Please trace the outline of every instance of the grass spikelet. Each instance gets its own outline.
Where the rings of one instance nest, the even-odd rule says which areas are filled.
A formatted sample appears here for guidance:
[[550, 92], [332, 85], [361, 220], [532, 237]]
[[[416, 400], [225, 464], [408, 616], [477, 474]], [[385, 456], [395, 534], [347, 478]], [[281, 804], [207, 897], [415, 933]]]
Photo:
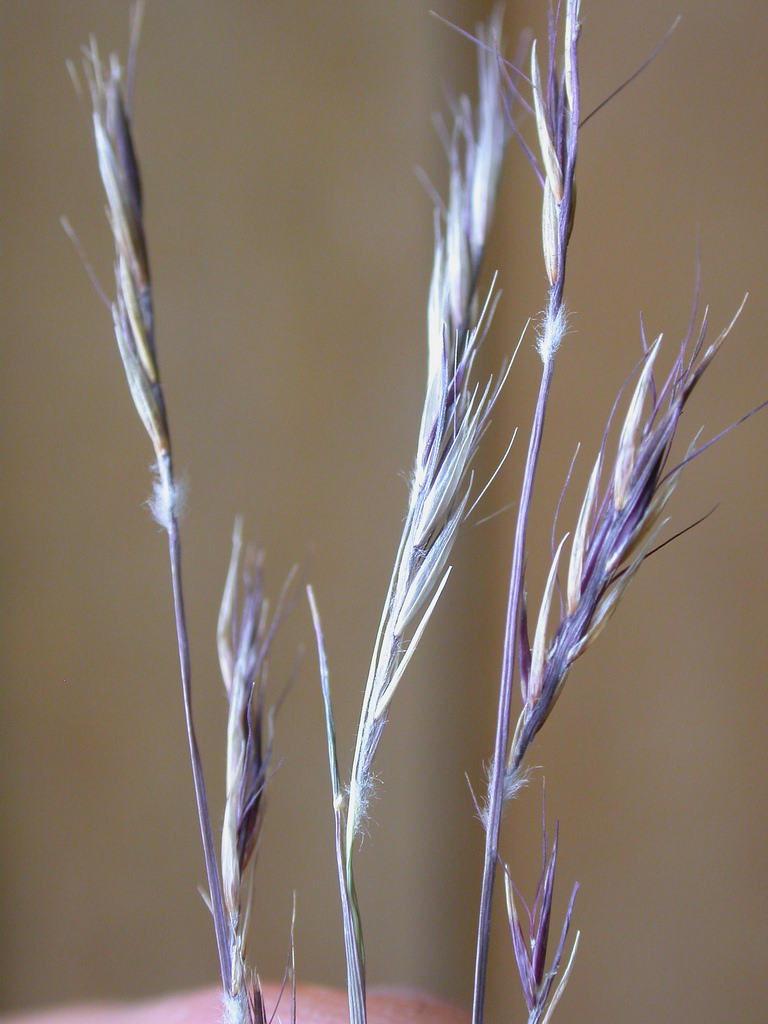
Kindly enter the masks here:
[[[561, 691], [571, 665], [599, 635], [652, 547], [665, 522], [661, 516], [680, 478], [682, 470], [703, 448], [696, 448], [694, 441], [681, 462], [669, 468], [668, 463], [683, 407], [711, 360], [709, 353], [718, 351], [732, 323], [700, 360], [695, 363], [685, 357], [685, 340], [661, 388], [654, 381], [653, 367], [660, 348], [660, 337], [647, 352], [621, 429], [609, 482], [601, 499], [598, 495], [602, 452], [590, 476], [573, 541], [569, 571], [567, 605], [548, 648], [540, 692], [536, 694], [529, 690], [509, 759], [509, 771], [517, 770], [529, 745], [551, 711]], [[696, 341], [699, 351], [703, 339]]]
[[[476, 131], [467, 102], [457, 103], [454, 127], [449, 143], [450, 191], [444, 230], [438, 221], [428, 313], [428, 380], [406, 518], [364, 693], [351, 774], [346, 839], [348, 856], [363, 819], [370, 783], [370, 767], [380, 735], [382, 719], [402, 675], [400, 665], [411, 656], [426, 623], [414, 620], [425, 604], [432, 613], [431, 597], [444, 587], [448, 560], [468, 503], [472, 481], [470, 467], [505, 375], [496, 382], [489, 380], [481, 393], [471, 379], [474, 359], [494, 310], [490, 297], [473, 323], [471, 314], [477, 303], [477, 281], [507, 136], [500, 100], [500, 85], [495, 55], [480, 49], [479, 98]], [[486, 36], [498, 40], [501, 16], [497, 12]]]
[[[436, 209], [436, 237], [427, 321], [428, 351], [427, 383], [406, 517], [374, 648], [359, 717], [346, 808], [338, 782], [333, 725], [327, 684], [324, 691], [336, 826], [344, 831], [343, 849], [337, 846], [337, 855], [344, 858], [339, 873], [344, 923], [350, 1019], [351, 1024], [362, 1024], [366, 1020], [363, 940], [352, 865], [355, 842], [364, 821], [373, 783], [371, 768], [391, 700], [445, 586], [450, 568], [448, 560], [468, 506], [472, 484], [471, 465], [506, 374], [480, 388], [472, 380], [473, 363], [494, 310], [491, 294], [478, 314], [478, 277], [494, 204], [507, 132], [501, 98], [498, 52], [502, 13], [497, 9], [487, 29], [480, 29], [478, 114], [473, 118], [471, 105], [464, 97], [455, 104], [453, 131], [445, 137], [450, 176], [448, 203]], [[315, 608], [316, 635], [320, 646], [321, 634]]]
[[[223, 987], [229, 984], [231, 969], [221, 887], [214, 848], [205, 785], [192, 714], [190, 661], [181, 577], [181, 551], [178, 524], [178, 490], [173, 471], [170, 436], [155, 350], [148, 248], [144, 232], [142, 188], [130, 117], [130, 106], [123, 96], [132, 94], [132, 77], [125, 82], [118, 58], [112, 55], [107, 66], [103, 65], [94, 39], [84, 53], [84, 69], [92, 101], [94, 138], [99, 169], [107, 201], [109, 220], [115, 247], [115, 299], [111, 307], [114, 329], [131, 396], [152, 444], [156, 460], [156, 478], [151, 508], [168, 535], [174, 608], [186, 727], [208, 886], [208, 896], [214, 924]], [[129, 67], [134, 66], [141, 7], [134, 14]]]
[[190, 661], [181, 577], [181, 551], [178, 522], [184, 493], [173, 471], [170, 434], [156, 356], [147, 240], [144, 233], [142, 185], [131, 125], [132, 76], [142, 7], [139, 3], [133, 10], [127, 79], [115, 55], [104, 66], [94, 39], [84, 53], [84, 69], [92, 101], [94, 141], [115, 249], [115, 298], [111, 306], [115, 334], [131, 396], [155, 452], [155, 478], [149, 506], [153, 516], [168, 534], [172, 587], [186, 727], [208, 887], [205, 897], [213, 918], [223, 990], [223, 1012], [227, 1024], [256, 1024], [265, 1018], [258, 978], [246, 968], [244, 948], [248, 917], [248, 890], [243, 878], [258, 846], [263, 815], [263, 794], [272, 742], [272, 709], [264, 715], [263, 702], [267, 653], [275, 630], [289, 606], [290, 576], [271, 621], [262, 591], [262, 557], [249, 549], [244, 560], [242, 618], [237, 622], [236, 596], [241, 547], [241, 523], [236, 522], [232, 555], [223, 598], [217, 638], [222, 672], [230, 705], [227, 738], [227, 793], [222, 840], [222, 883], [214, 849], [206, 791], [192, 713]]

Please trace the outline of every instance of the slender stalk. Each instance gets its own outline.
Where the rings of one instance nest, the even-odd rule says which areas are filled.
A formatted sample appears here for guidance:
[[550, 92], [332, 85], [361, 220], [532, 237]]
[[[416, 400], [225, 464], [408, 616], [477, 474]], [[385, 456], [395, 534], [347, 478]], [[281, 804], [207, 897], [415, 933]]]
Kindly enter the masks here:
[[566, 317], [563, 298], [567, 249], [572, 228], [575, 203], [574, 181], [579, 119], [579, 93], [577, 45], [580, 28], [578, 18], [580, 0], [567, 0], [565, 7], [564, 44], [564, 67], [559, 74], [554, 67], [556, 20], [550, 22], [549, 54], [550, 59], [546, 83], [542, 84], [535, 40], [531, 49], [531, 80], [533, 106], [540, 151], [540, 164], [526, 146], [527, 153], [543, 185], [542, 236], [544, 262], [549, 284], [546, 309], [540, 326], [537, 345], [543, 367], [525, 463], [513, 547], [494, 748], [490, 767], [485, 814], [485, 847], [477, 933], [472, 1024], [482, 1024], [485, 993], [492, 904], [503, 802], [516, 780], [518, 746], [515, 742], [515, 762], [508, 764], [510, 714], [522, 596], [527, 526], [555, 355], [566, 330]]
[[336, 864], [341, 901], [347, 978], [347, 995], [350, 1024], [366, 1024], [366, 1002], [364, 956], [354, 883], [345, 854], [344, 837], [344, 797], [339, 777], [335, 729], [330, 692], [327, 662], [320, 618], [312, 587], [308, 586], [307, 591], [317, 643], [320, 677], [324, 706], [334, 818]]
[[406, 517], [376, 638], [359, 716], [346, 805], [338, 783], [330, 699], [326, 691], [326, 722], [333, 787], [337, 858], [343, 917], [350, 1024], [366, 1024], [365, 959], [362, 925], [355, 887], [354, 854], [374, 786], [372, 765], [392, 700], [448, 580], [452, 548], [468, 512], [473, 480], [470, 467], [509, 367], [481, 388], [473, 379], [474, 360], [493, 313], [496, 301], [491, 289], [484, 305], [479, 302], [478, 277], [493, 213], [500, 171], [508, 132], [501, 100], [500, 63], [501, 8], [497, 8], [487, 26], [479, 26], [478, 102], [475, 110], [466, 96], [454, 103], [452, 131], [442, 128], [450, 172], [447, 204], [438, 200], [435, 217], [436, 239], [427, 315], [428, 358], [427, 385]]
[[[229, 990], [231, 979], [231, 959], [228, 945], [221, 887], [218, 871], [201, 760], [195, 731], [192, 708], [190, 657], [181, 576], [181, 553], [177, 514], [173, 510], [168, 519], [167, 527], [174, 610], [186, 729], [189, 749], [197, 811], [205, 863], [211, 911], [213, 918], [222, 983], [225, 991]], [[166, 487], [173, 485], [170, 457], [160, 462], [161, 486]]]
[[215, 854], [202, 768], [192, 715], [190, 660], [181, 581], [181, 559], [178, 521], [179, 495], [172, 468], [170, 435], [154, 342], [154, 318], [147, 242], [144, 229], [141, 178], [131, 130], [131, 99], [133, 88], [133, 73], [142, 7], [140, 2], [132, 10], [128, 79], [123, 88], [123, 70], [114, 55], [104, 67], [94, 39], [85, 54], [84, 69], [92, 98], [94, 135], [99, 169], [109, 209], [109, 218], [115, 246], [114, 266], [116, 290], [112, 311], [115, 334], [131, 396], [154, 449], [157, 476], [150, 506], [153, 514], [168, 535], [174, 609], [186, 726], [197, 809], [223, 986], [226, 993], [231, 989], [231, 959], [217, 859]]
[[505, 629], [502, 670], [493, 757], [491, 762], [485, 825], [486, 836], [476, 949], [472, 1018], [474, 1024], [482, 1021], [486, 981], [491, 909], [496, 867], [501, 816], [504, 799], [504, 789], [517, 635], [523, 580], [523, 568], [528, 518], [536, 468], [540, 451], [546, 407], [552, 376], [553, 360], [551, 355], [543, 365], [536, 406], [526, 459], [514, 541]]

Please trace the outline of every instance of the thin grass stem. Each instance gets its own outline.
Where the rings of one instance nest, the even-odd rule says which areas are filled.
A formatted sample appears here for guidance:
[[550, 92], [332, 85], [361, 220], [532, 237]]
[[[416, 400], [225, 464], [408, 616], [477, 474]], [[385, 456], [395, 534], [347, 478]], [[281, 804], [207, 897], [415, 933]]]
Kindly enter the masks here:
[[228, 992], [231, 982], [231, 960], [223, 904], [223, 899], [213, 839], [206, 790], [194, 723], [192, 708], [190, 657], [181, 576], [181, 552], [177, 517], [174, 511], [170, 517], [167, 531], [168, 537], [174, 611], [186, 728], [197, 811], [204, 857], [210, 903], [223, 988]]
[[517, 628], [520, 612], [527, 526], [536, 468], [541, 447], [546, 406], [552, 377], [553, 361], [553, 356], [544, 362], [524, 470], [514, 541], [506, 617], [502, 667], [493, 755], [490, 767], [487, 804], [485, 810], [485, 844], [476, 948], [472, 1016], [473, 1024], [482, 1022], [486, 983], [492, 901], [498, 855], [499, 834], [503, 805], [516, 648]]

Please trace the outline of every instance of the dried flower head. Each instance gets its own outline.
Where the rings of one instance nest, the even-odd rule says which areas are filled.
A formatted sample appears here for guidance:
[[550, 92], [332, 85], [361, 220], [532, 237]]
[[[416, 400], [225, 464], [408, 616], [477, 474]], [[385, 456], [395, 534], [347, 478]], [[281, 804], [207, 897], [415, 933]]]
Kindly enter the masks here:
[[[224, 996], [226, 1024], [255, 1024], [265, 1019], [258, 979], [245, 967], [244, 945], [248, 914], [248, 894], [242, 879], [258, 845], [272, 734], [272, 712], [262, 712], [267, 651], [276, 627], [284, 613], [285, 589], [270, 625], [262, 593], [260, 557], [247, 553], [241, 621], [236, 622], [236, 595], [242, 529], [236, 524], [232, 558], [219, 621], [219, 655], [230, 704], [227, 763], [227, 793], [222, 842], [222, 884], [214, 849], [204, 780], [192, 714], [190, 664], [181, 578], [181, 560], [178, 522], [180, 491], [173, 472], [169, 429], [155, 352], [151, 286], [140, 177], [130, 123], [130, 103], [123, 98], [132, 92], [131, 71], [125, 84], [119, 60], [113, 55], [106, 68], [102, 63], [94, 39], [85, 53], [84, 67], [92, 101], [95, 146], [115, 248], [116, 297], [111, 306], [115, 332], [132, 399], [154, 448], [156, 480], [150, 506], [156, 519], [167, 530], [186, 725], [208, 886], [206, 898], [213, 917]], [[142, 8], [140, 2], [133, 7], [129, 67], [133, 66]]]
[[[539, 330], [538, 349], [544, 363], [551, 361], [565, 333], [566, 321], [563, 305], [566, 255], [575, 216], [575, 173], [580, 111], [577, 49], [580, 30], [579, 16], [580, 0], [566, 0], [562, 68], [558, 69], [556, 58], [558, 20], [551, 14], [548, 38], [548, 64], [546, 80], [542, 80], [536, 39], [531, 44], [530, 79], [533, 111], [540, 154], [538, 158], [522, 138], [516, 126], [510, 124], [542, 186], [542, 245], [545, 268], [549, 285], [549, 301]], [[517, 79], [506, 72], [507, 109], [511, 109], [511, 98], [519, 96]]]
[[143, 207], [141, 182], [131, 129], [129, 111], [123, 96], [123, 72], [117, 57], [112, 55], [107, 66], [102, 64], [96, 43], [93, 39], [85, 53], [84, 68], [92, 99], [94, 136], [99, 169], [108, 205], [108, 214], [115, 245], [115, 266], [116, 297], [112, 308], [115, 332], [129, 387], [134, 403], [152, 443], [158, 463], [168, 457], [170, 446], [167, 421], [155, 353], [150, 271], [143, 222]]
[[505, 375], [496, 383], [490, 378], [482, 390], [472, 381], [473, 363], [494, 309], [491, 297], [477, 313], [477, 281], [496, 195], [507, 131], [500, 96], [499, 65], [496, 56], [501, 27], [501, 12], [497, 9], [487, 29], [478, 29], [485, 44], [479, 48], [479, 95], [476, 125], [468, 98], [462, 97], [454, 107], [454, 127], [446, 142], [450, 171], [449, 201], [442, 211], [436, 210], [436, 240], [428, 307], [428, 367], [426, 392], [406, 520], [381, 621], [363, 699], [351, 777], [347, 829], [348, 856], [365, 814], [371, 782], [370, 767], [390, 702], [445, 585], [449, 570], [447, 563], [460, 526], [466, 514], [472, 481], [470, 467]]
[[[250, 546], [242, 553], [242, 520], [238, 517], [234, 526], [231, 558], [220, 609], [217, 634], [219, 660], [229, 705], [227, 732], [226, 799], [222, 830], [221, 867], [224, 905], [228, 918], [228, 936], [231, 958], [230, 998], [237, 999], [243, 987], [252, 995], [256, 981], [245, 966], [245, 944], [250, 908], [250, 888], [246, 873], [260, 843], [273, 738], [275, 707], [264, 708], [268, 653], [275, 632], [295, 600], [291, 585], [295, 570], [286, 581], [272, 617], [263, 589], [263, 554]], [[238, 577], [242, 587], [242, 598], [238, 609]]]
[[464, 97], [455, 104], [453, 130], [443, 134], [450, 170], [448, 203], [437, 203], [435, 248], [427, 318], [428, 350], [427, 386], [410, 489], [407, 515], [376, 639], [359, 718], [346, 807], [338, 775], [335, 735], [319, 616], [311, 595], [323, 687], [336, 834], [336, 848], [343, 917], [350, 1024], [365, 1022], [365, 956], [352, 866], [354, 846], [366, 814], [372, 786], [372, 764], [390, 703], [451, 572], [448, 561], [460, 527], [466, 516], [472, 484], [470, 467], [505, 375], [481, 389], [472, 379], [473, 364], [494, 309], [491, 295], [478, 311], [478, 277], [494, 205], [503, 153], [508, 133], [501, 100], [498, 58], [501, 12], [498, 7], [486, 29], [480, 29], [478, 115], [474, 118], [470, 102]]
[[574, 884], [557, 946], [550, 967], [546, 970], [546, 958], [550, 931], [559, 828], [557, 822], [551, 852], [547, 860], [547, 837], [545, 825], [542, 820], [542, 868], [534, 900], [530, 908], [519, 895], [527, 920], [527, 938], [523, 929], [515, 898], [516, 888], [505, 865], [505, 890], [508, 921], [516, 964], [528, 1013], [528, 1024], [548, 1024], [567, 983], [579, 941], [579, 933], [576, 934], [568, 961], [553, 994], [552, 987], [558, 973], [578, 886]]
[[509, 784], [521, 764], [523, 754], [551, 711], [561, 691], [571, 665], [600, 634], [650, 550], [666, 520], [661, 517], [686, 465], [704, 449], [691, 444], [683, 460], [669, 469], [669, 459], [679, 420], [688, 398], [723, 343], [743, 307], [743, 302], [732, 321], [702, 354], [707, 328], [707, 312], [689, 356], [686, 337], [663, 384], [658, 388], [653, 371], [662, 341], [661, 336], [646, 350], [639, 376], [624, 419], [609, 477], [601, 498], [600, 483], [607, 443], [605, 438], [592, 470], [573, 535], [564, 605], [559, 622], [549, 642], [546, 630], [557, 579], [557, 567], [566, 538], [561, 541], [553, 558], [538, 616], [533, 645], [529, 643], [527, 615], [521, 614], [518, 642], [523, 708], [509, 762]]

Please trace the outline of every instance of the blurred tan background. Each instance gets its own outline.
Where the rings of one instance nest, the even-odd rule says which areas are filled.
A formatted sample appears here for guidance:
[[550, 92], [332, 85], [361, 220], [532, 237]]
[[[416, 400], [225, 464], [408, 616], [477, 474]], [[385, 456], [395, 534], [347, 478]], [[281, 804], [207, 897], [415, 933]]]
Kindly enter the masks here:
[[[427, 15], [430, 7], [470, 29], [490, 4], [424, 0], [241, 3], [149, 2], [139, 55], [135, 126], [144, 179], [162, 370], [179, 466], [190, 481], [183, 547], [197, 718], [215, 821], [221, 815], [224, 703], [215, 655], [215, 623], [235, 512], [266, 548], [273, 592], [295, 560], [309, 562], [324, 620], [341, 751], [346, 756], [406, 499], [425, 372], [424, 309], [431, 263], [432, 208], [412, 169], [420, 164], [442, 190], [446, 172], [429, 116], [445, 107], [445, 90], [474, 89], [474, 53], [467, 42]], [[108, 319], [58, 221], [66, 213], [108, 290], [111, 254], [85, 104], [76, 99], [64, 66], [94, 31], [103, 50], [126, 51], [127, 3], [6, 0], [0, 3], [2, 326], [2, 643], [0, 647], [0, 1009], [100, 996], [130, 997], [215, 981], [213, 930], [196, 888], [204, 878], [183, 729], [164, 540], [145, 509], [150, 449], [129, 400]], [[559, 908], [579, 879], [575, 919], [583, 940], [559, 1020], [762, 1022], [768, 1000], [767, 758], [768, 421], [762, 413], [692, 465], [672, 505], [674, 530], [719, 504], [711, 518], [649, 562], [607, 631], [572, 673], [564, 697], [533, 750], [533, 783], [507, 815], [503, 851], [523, 892], [533, 895], [540, 845], [541, 776], [546, 773], [548, 819], [560, 818]], [[583, 130], [578, 170], [579, 201], [567, 283], [573, 329], [557, 362], [527, 576], [533, 601], [541, 591], [554, 506], [577, 439], [586, 447], [574, 473], [573, 496], [582, 488], [613, 397], [639, 354], [638, 314], [675, 343], [687, 323], [700, 233], [703, 295], [717, 332], [749, 289], [752, 296], [730, 343], [703, 383], [681, 426], [686, 441], [702, 423], [708, 437], [768, 396], [768, 196], [768, 10], [762, 0], [584, 0], [582, 48], [583, 106], [588, 112], [642, 62], [679, 12], [684, 21], [656, 63]], [[464, 532], [450, 585], [393, 709], [377, 763], [384, 785], [358, 862], [370, 981], [420, 985], [468, 1004], [482, 841], [463, 773], [479, 790], [490, 746], [513, 512]], [[303, 667], [278, 720], [278, 759], [256, 880], [251, 951], [262, 974], [280, 976], [287, 952], [292, 891], [297, 890], [296, 956], [300, 978], [340, 985], [343, 967], [321, 705], [308, 615], [300, 605], [283, 636], [271, 673], [277, 688], [303, 642]], [[544, 301], [537, 188], [516, 146], [511, 146], [488, 269], [499, 268], [502, 298], [483, 367], [495, 368]], [[479, 477], [489, 473], [516, 424], [522, 439], [482, 506], [485, 514], [513, 502], [538, 367], [528, 336], [487, 440]], [[524, 1019], [501, 913], [496, 921], [488, 1021]], [[545, 4], [508, 4], [509, 49], [523, 26], [545, 33]], [[573, 500], [563, 510], [561, 532], [571, 526]]]

